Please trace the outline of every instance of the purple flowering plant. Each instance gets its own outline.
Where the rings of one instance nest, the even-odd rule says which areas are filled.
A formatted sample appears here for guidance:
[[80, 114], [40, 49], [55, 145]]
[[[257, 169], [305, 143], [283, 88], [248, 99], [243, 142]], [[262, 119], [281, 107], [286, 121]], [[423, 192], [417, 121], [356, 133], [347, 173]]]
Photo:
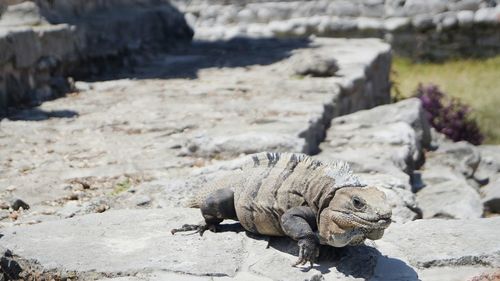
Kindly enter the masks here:
[[430, 123], [437, 131], [442, 133], [454, 141], [459, 141], [464, 140], [476, 145], [481, 144], [484, 139], [484, 136], [481, 132], [475, 120], [470, 117], [470, 108], [459, 100], [455, 98], [451, 98], [441, 91], [437, 85], [431, 84], [425, 85], [419, 84], [415, 94], [421, 101], [423, 106], [427, 113], [427, 117]]

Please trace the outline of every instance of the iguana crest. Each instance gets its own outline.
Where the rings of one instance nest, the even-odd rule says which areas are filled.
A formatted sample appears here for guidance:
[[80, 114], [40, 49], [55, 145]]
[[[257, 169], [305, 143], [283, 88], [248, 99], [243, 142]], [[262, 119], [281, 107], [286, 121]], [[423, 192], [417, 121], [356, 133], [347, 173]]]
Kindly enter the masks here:
[[259, 166], [275, 167], [281, 165], [285, 167], [291, 162], [294, 163], [302, 163], [307, 166], [315, 169], [322, 166], [324, 175], [330, 177], [333, 181], [333, 188], [339, 188], [349, 186], [353, 186], [360, 187], [365, 186], [353, 172], [348, 163], [344, 161], [336, 160], [329, 162], [324, 162], [316, 160], [306, 154], [290, 153], [279, 153], [267, 152], [248, 156], [248, 159], [242, 168], [243, 170], [246, 166], [261, 167]]

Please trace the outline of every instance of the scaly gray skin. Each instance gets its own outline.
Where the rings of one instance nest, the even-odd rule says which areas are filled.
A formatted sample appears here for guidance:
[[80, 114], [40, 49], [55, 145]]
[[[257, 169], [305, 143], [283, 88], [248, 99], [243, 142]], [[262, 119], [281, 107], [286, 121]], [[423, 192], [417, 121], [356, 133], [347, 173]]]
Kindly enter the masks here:
[[341, 247], [348, 245], [358, 245], [367, 238], [373, 240], [380, 239], [391, 221], [392, 211], [384, 193], [375, 187], [364, 187], [345, 162], [323, 163], [303, 154], [281, 153], [260, 153], [249, 156], [249, 160], [242, 168], [203, 187], [191, 203], [189, 207], [199, 207], [205, 220], [197, 225], [183, 225], [180, 229], [172, 229], [172, 234], [181, 231], [197, 230], [201, 236], [206, 229], [216, 232], [216, 226], [226, 219], [238, 220], [247, 231], [270, 236], [287, 236], [297, 241], [299, 246], [299, 259], [294, 265], [300, 265], [310, 262], [311, 266], [319, 252], [319, 244]]

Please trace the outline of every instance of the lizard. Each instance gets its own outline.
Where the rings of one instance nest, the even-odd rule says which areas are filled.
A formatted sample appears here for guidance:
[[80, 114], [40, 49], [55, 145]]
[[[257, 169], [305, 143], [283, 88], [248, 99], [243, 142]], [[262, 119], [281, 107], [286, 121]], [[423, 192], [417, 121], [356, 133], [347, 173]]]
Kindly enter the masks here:
[[184, 231], [194, 231], [202, 235], [207, 229], [216, 233], [219, 224], [225, 219], [238, 220], [246, 231], [258, 234], [272, 236], [287, 236], [298, 241], [299, 255], [297, 262], [293, 266], [309, 264], [311, 269], [319, 253], [319, 244], [337, 247], [362, 244], [366, 238], [373, 240], [380, 239], [391, 222], [392, 210], [383, 192], [373, 186], [364, 186], [346, 163], [342, 161], [322, 162], [304, 154], [296, 153], [280, 153], [262, 152], [250, 155], [241, 167], [218, 179], [208, 183], [198, 191], [188, 204], [188, 207], [200, 208], [204, 221], [198, 224], [185, 224], [180, 228], [171, 230], [172, 234]]

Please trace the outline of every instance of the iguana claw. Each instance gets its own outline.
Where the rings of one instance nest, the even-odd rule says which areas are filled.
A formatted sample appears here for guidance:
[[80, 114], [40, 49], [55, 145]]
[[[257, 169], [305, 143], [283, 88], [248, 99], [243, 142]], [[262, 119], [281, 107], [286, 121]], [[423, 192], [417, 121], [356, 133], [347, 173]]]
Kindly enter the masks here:
[[214, 232], [215, 232], [215, 225], [209, 225], [203, 222], [199, 224], [184, 224], [181, 228], [173, 229], [171, 231], [172, 235], [173, 235], [178, 232], [194, 231], [196, 231], [191, 234], [194, 234], [199, 233], [201, 237], [202, 236], [206, 230], [210, 230]]
[[307, 270], [309, 270], [313, 267], [313, 263], [319, 255], [319, 248], [317, 242], [313, 239], [309, 238], [305, 238], [300, 240], [299, 240], [298, 244], [299, 248], [299, 258], [297, 262], [292, 265], [293, 266], [304, 265], [308, 262], [311, 264]]

